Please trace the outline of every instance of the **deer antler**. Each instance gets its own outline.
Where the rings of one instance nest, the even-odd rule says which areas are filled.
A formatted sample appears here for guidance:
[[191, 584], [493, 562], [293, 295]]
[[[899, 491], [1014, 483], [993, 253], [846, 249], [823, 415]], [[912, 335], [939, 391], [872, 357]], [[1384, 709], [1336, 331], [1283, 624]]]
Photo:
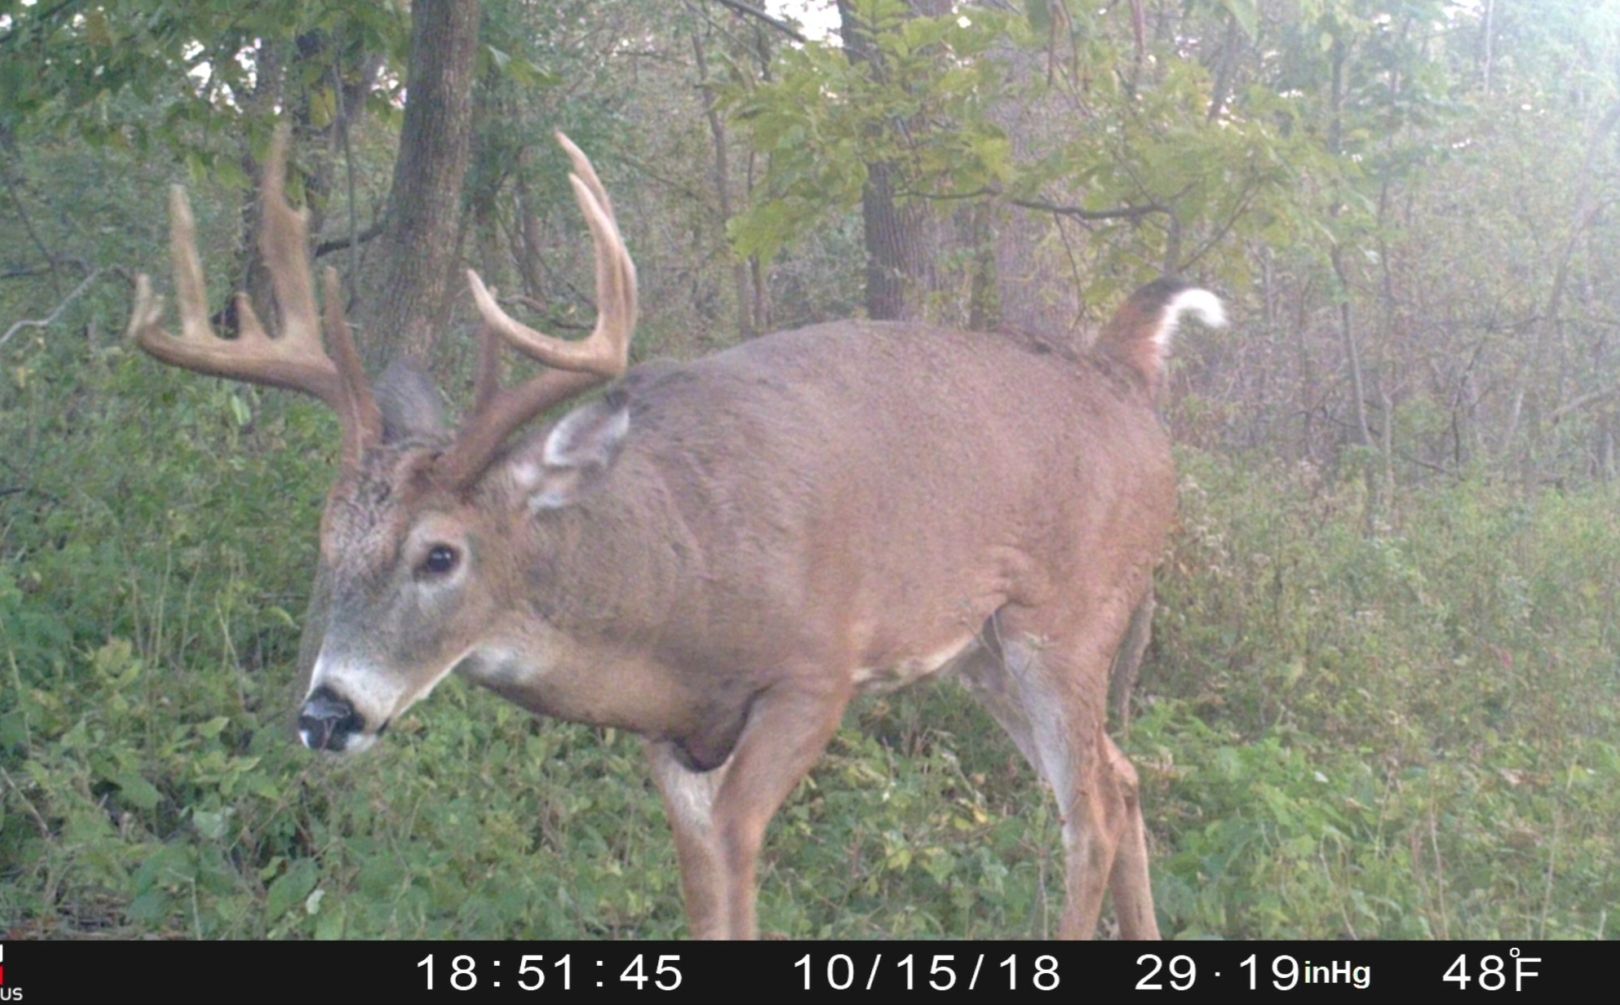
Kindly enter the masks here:
[[170, 242], [181, 321], [181, 335], [172, 337], [162, 329], [163, 303], [145, 274], [137, 275], [134, 305], [128, 332], [143, 350], [165, 363], [196, 372], [304, 392], [323, 400], [338, 413], [343, 431], [343, 456], [346, 464], [356, 463], [366, 447], [380, 440], [382, 422], [343, 312], [340, 285], [335, 270], [325, 269], [326, 325], [336, 352], [336, 361], [323, 348], [307, 251], [307, 213], [291, 208], [283, 193], [288, 131], [282, 126], [275, 134], [261, 187], [263, 221], [259, 244], [272, 279], [279, 319], [279, 337], [269, 337], [245, 292], [236, 295], [240, 337], [228, 340], [215, 334], [210, 324], [204, 276], [196, 246], [195, 223], [184, 187], [175, 184], [170, 191]]
[[[555, 136], [574, 164], [570, 179], [578, 203], [592, 233], [595, 256], [598, 319], [590, 336], [575, 343], [546, 335], [508, 316], [475, 271], [468, 270], [469, 286], [484, 323], [481, 333], [480, 362], [474, 410], [449, 451], [441, 458], [439, 475], [453, 487], [465, 487], [479, 476], [511, 432], [545, 410], [625, 371], [637, 312], [636, 270], [615, 221], [610, 198], [587, 157], [562, 133]], [[516, 387], [503, 390], [498, 387], [498, 354], [503, 340], [524, 354], [553, 368]]]

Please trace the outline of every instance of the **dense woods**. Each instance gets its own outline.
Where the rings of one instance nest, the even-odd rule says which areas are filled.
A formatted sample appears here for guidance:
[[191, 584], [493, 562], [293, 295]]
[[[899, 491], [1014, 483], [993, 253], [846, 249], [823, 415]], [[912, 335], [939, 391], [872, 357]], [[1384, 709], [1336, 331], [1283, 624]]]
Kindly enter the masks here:
[[[1158, 612], [1123, 746], [1142, 770], [1161, 925], [1175, 936], [1346, 938], [1612, 937], [1620, 894], [1620, 654], [1620, 74], [1620, 6], [1607, 0], [679, 0], [430, 0], [242, 5], [213, 0], [39, 0], [0, 10], [0, 935], [463, 937], [671, 936], [683, 930], [673, 850], [634, 737], [532, 719], [471, 687], [447, 685], [373, 755], [335, 766], [294, 747], [286, 727], [337, 428], [325, 411], [287, 395], [167, 372], [124, 342], [133, 275], [147, 271], [168, 291], [166, 186], [190, 188], [217, 325], [234, 328], [233, 290], [265, 295], [255, 183], [277, 124], [293, 129], [293, 198], [308, 207], [315, 262], [336, 266], [371, 370], [402, 354], [426, 361], [460, 405], [471, 399], [476, 319], [461, 275], [476, 267], [509, 309], [556, 333], [584, 333], [594, 317], [590, 249], [552, 133], [560, 129], [588, 152], [606, 181], [642, 282], [636, 358], [690, 358], [778, 329], [853, 315], [1033, 332], [1082, 346], [1131, 288], [1169, 273], [1219, 291], [1234, 323], [1180, 340], [1162, 406], [1181, 464], [1180, 527], [1157, 580]], [[1045, 936], [1056, 928], [1062, 869], [1055, 810], [991, 721], [945, 683], [858, 704], [824, 764], [777, 818], [766, 850], [760, 924], [790, 936]]]

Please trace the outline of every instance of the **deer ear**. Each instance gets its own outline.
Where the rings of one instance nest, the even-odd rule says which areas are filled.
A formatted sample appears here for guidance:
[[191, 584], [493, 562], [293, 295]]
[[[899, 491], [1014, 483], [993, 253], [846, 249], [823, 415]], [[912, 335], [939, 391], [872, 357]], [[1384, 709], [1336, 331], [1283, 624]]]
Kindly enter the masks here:
[[624, 393], [611, 393], [567, 413], [543, 435], [523, 445], [506, 461], [512, 480], [534, 511], [567, 507], [586, 497], [600, 485], [616, 460], [629, 430], [629, 404]]
[[374, 392], [384, 423], [383, 442], [391, 443], [410, 438], [437, 438], [446, 432], [446, 421], [442, 399], [431, 378], [408, 359], [400, 358], [390, 364], [376, 382]]

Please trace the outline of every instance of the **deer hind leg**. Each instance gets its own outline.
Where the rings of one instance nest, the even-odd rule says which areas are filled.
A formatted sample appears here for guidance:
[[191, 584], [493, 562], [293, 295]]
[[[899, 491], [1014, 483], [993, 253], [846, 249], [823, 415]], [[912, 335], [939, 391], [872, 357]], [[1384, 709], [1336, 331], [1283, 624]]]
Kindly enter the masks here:
[[1104, 736], [1109, 778], [1119, 796], [1122, 828], [1111, 873], [1110, 884], [1122, 939], [1160, 939], [1154, 907], [1149, 870], [1145, 825], [1139, 802], [1139, 782], [1136, 769], [1110, 738]]
[[1151, 588], [1132, 614], [1126, 634], [1114, 658], [1110, 674], [1110, 703], [1116, 727], [1122, 736], [1129, 733], [1132, 700], [1146, 649], [1151, 639], [1151, 623], [1156, 607], [1155, 594]]
[[649, 746], [655, 772], [675, 833], [689, 921], [693, 935], [702, 938], [754, 939], [758, 936], [755, 909], [757, 864], [767, 827], [774, 814], [822, 754], [839, 723], [850, 696], [846, 686], [815, 690], [780, 684], [760, 693], [752, 704], [746, 724], [730, 757], [718, 768], [706, 773], [685, 769], [671, 745], [657, 742]]
[[1137, 800], [1135, 771], [1103, 730], [1111, 648], [1080, 645], [1018, 629], [1016, 619], [997, 617], [987, 627], [984, 651], [963, 667], [968, 687], [1000, 724], [1058, 800], [1065, 851], [1066, 901], [1059, 932], [1063, 938], [1090, 938], [1095, 932], [1105, 893], [1112, 884], [1124, 938], [1158, 938], [1147, 871], [1145, 832]]

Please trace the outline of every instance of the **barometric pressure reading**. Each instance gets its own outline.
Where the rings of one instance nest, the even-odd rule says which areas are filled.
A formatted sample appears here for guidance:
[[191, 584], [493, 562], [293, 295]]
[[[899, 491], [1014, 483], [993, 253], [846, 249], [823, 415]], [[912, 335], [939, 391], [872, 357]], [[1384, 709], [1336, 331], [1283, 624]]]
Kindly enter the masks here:
[[[1238, 978], [1237, 988], [1250, 991], [1270, 990], [1280, 992], [1290, 992], [1307, 988], [1344, 987], [1362, 991], [1372, 987], [1373, 973], [1371, 965], [1348, 959], [1319, 959], [1301, 958], [1287, 953], [1264, 956], [1252, 953], [1239, 960], [1235, 973], [1206, 967], [1203, 979], [1231, 986], [1230, 976]], [[1200, 973], [1196, 960], [1188, 952], [1165, 956], [1155, 953], [1145, 953], [1137, 956], [1136, 964], [1146, 970], [1134, 986], [1136, 991], [1190, 991], [1200, 983]]]

